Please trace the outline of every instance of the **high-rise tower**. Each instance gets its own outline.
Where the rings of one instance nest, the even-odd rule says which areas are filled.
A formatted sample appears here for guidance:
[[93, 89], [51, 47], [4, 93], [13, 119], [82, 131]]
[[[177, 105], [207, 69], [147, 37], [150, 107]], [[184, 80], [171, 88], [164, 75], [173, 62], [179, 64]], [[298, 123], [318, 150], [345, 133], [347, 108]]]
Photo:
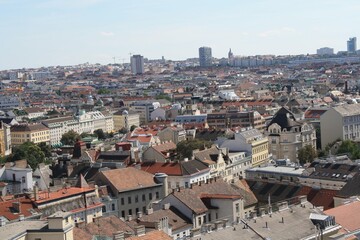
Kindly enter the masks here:
[[200, 47], [199, 50], [199, 57], [200, 67], [208, 67], [212, 66], [212, 51], [210, 47]]
[[131, 64], [131, 70], [133, 74], [143, 74], [144, 72], [144, 60], [143, 56], [139, 55], [133, 55], [130, 60]]
[[351, 38], [350, 37], [348, 41], [347, 42], [347, 51], [351, 53], [352, 53], [356, 52], [357, 48], [357, 38], [355, 37]]

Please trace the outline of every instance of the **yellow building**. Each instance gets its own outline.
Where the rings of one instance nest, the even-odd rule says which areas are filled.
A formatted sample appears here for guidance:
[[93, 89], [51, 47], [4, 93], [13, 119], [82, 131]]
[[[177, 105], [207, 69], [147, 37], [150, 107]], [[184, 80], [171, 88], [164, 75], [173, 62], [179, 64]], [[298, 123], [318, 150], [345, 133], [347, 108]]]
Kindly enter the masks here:
[[26, 142], [43, 143], [41, 142], [49, 143], [50, 141], [50, 133], [49, 128], [42, 124], [18, 124], [20, 125], [15, 125], [11, 127], [11, 135], [12, 145], [20, 145]]
[[266, 163], [269, 159], [268, 148], [269, 142], [268, 144], [268, 139], [267, 137], [263, 137], [265, 138], [258, 139], [251, 141], [252, 153], [252, 166], [257, 166]]
[[125, 129], [130, 130], [131, 126], [140, 126], [140, 115], [137, 113], [130, 112], [126, 110], [122, 111], [119, 111], [114, 113], [113, 115], [114, 127], [114, 131], [116, 132], [122, 129]]
[[269, 148], [268, 137], [263, 135], [258, 129], [250, 129], [252, 128], [234, 134], [234, 139], [224, 141], [218, 140], [217, 143], [221, 148], [228, 148], [230, 152], [245, 152], [247, 157], [251, 157], [251, 165], [254, 167], [262, 164], [266, 164], [269, 160]]

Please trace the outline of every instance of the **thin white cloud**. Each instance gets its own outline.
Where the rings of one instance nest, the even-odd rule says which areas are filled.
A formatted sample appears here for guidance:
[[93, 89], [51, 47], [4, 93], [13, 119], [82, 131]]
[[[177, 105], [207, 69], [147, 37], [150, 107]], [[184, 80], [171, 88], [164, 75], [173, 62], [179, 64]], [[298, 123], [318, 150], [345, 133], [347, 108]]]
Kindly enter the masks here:
[[107, 37], [110, 37], [116, 35], [112, 32], [108, 32], [102, 31], [104, 32], [100, 32], [100, 35]]

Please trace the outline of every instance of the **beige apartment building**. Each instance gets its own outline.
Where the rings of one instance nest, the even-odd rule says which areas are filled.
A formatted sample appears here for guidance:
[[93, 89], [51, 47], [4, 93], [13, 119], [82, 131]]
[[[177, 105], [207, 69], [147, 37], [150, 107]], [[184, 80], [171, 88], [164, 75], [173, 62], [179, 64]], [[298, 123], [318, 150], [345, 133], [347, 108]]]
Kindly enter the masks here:
[[20, 145], [26, 142], [42, 143], [43, 142], [48, 143], [46, 144], [50, 143], [50, 133], [49, 128], [42, 124], [18, 124], [20, 125], [15, 125], [11, 127], [11, 137], [12, 145]]
[[125, 110], [121, 111], [118, 111], [113, 114], [114, 130], [116, 132], [117, 132], [122, 129], [125, 129], [130, 130], [131, 126], [140, 126], [140, 115], [137, 113]]
[[274, 159], [289, 159], [293, 162], [297, 162], [297, 154], [298, 150], [310, 144], [316, 150], [316, 131], [312, 124], [302, 121], [297, 121], [293, 113], [287, 109], [288, 108], [283, 107], [275, 114], [272, 120], [269, 124], [265, 132], [269, 139], [269, 151], [272, 155]]
[[360, 104], [349, 104], [347, 105], [343, 105], [331, 108], [323, 114], [322, 114], [320, 118], [321, 138], [321, 146], [323, 150], [328, 144], [333, 142], [338, 139], [345, 140], [360, 140]]

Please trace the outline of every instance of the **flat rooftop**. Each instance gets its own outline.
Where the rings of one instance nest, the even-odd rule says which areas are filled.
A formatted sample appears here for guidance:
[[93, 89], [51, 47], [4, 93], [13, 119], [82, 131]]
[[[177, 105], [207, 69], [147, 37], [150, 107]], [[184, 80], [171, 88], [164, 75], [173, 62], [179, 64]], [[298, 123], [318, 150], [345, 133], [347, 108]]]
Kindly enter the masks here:
[[22, 234], [26, 233], [27, 230], [39, 230], [44, 228], [47, 227], [48, 223], [47, 221], [31, 220], [32, 221], [13, 222], [15, 223], [6, 224], [5, 226], [1, 227], [0, 228], [0, 239], [12, 239], [22, 235]]
[[[315, 235], [315, 227], [309, 218], [311, 213], [315, 213], [322, 214], [317, 208], [313, 208], [311, 203], [306, 202], [304, 208], [299, 205], [290, 206], [290, 208], [285, 210], [272, 213], [271, 217], [267, 215], [248, 220], [245, 220], [250, 227], [246, 229], [244, 223], [240, 223], [231, 227], [203, 234], [201, 237], [202, 240], [222, 240], [245, 239], [269, 239], [278, 240], [301, 239]], [[340, 227], [335, 225], [334, 230]], [[281, 222], [283, 218], [285, 222]]]
[[270, 173], [274, 173], [283, 174], [301, 176], [301, 175], [305, 169], [303, 168], [299, 168], [283, 166], [266, 166], [264, 167], [257, 167], [249, 169], [248, 169], [245, 171], [252, 172]]

